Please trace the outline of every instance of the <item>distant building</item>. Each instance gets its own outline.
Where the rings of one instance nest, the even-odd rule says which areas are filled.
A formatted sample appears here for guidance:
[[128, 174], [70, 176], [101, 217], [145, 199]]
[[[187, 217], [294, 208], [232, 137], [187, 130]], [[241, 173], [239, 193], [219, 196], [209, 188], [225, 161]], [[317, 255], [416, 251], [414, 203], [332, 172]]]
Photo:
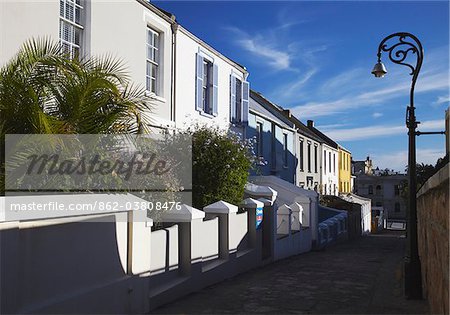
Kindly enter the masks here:
[[311, 131], [323, 141], [321, 146], [322, 150], [321, 155], [321, 185], [320, 190], [321, 194], [328, 195], [338, 195], [339, 176], [338, 175], [338, 144], [314, 127], [314, 122], [308, 119], [307, 124], [308, 129]]
[[287, 117], [294, 123], [296, 129], [295, 144], [297, 161], [296, 174], [296, 186], [321, 193], [319, 189], [321, 185], [322, 159], [321, 148], [324, 141], [314, 133], [288, 110], [284, 110], [283, 113]]
[[351, 166], [351, 152], [344, 148], [343, 146], [339, 145], [338, 152], [338, 157], [339, 173], [338, 171], [339, 177], [339, 193], [351, 193], [353, 188], [352, 189]]
[[268, 100], [257, 92], [251, 90], [250, 95], [248, 122], [246, 130], [246, 137], [251, 138], [255, 137], [256, 143], [254, 150], [260, 161], [254, 175], [273, 175], [291, 183], [296, 184], [295, 179], [295, 171], [297, 162], [294, 143], [295, 131], [295, 127], [293, 123], [282, 114], [282, 109]]
[[355, 183], [355, 194], [372, 200], [372, 206], [377, 207], [383, 207], [385, 217], [388, 219], [405, 219], [406, 215], [407, 202], [406, 198], [402, 197], [401, 193], [404, 186], [407, 181], [407, 175], [403, 174], [387, 175], [377, 175], [379, 176], [368, 174], [361, 173], [356, 174]]
[[352, 161], [352, 174], [356, 176], [356, 175], [361, 174], [373, 174], [372, 163], [372, 161], [368, 155], [366, 159], [367, 160], [359, 161]]

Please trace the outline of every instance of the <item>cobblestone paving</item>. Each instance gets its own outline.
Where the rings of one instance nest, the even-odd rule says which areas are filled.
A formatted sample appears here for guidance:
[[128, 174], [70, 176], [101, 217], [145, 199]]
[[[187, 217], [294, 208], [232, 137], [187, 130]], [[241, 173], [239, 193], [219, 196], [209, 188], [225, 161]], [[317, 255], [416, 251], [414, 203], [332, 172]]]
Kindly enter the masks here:
[[407, 300], [403, 297], [402, 266], [405, 244], [405, 240], [400, 232], [391, 231], [376, 235], [367, 236], [355, 241], [350, 241], [332, 246], [322, 251], [308, 253], [289, 258], [240, 275], [210, 287], [155, 310], [151, 313], [158, 314], [267, 314], [426, 314], [428, 309], [426, 301], [415, 301]]

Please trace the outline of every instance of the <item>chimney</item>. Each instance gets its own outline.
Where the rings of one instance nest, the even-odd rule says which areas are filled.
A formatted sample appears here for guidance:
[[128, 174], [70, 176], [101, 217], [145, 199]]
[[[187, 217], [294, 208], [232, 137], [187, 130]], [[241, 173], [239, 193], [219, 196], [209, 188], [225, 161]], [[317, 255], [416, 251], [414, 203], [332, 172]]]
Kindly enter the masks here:
[[310, 128], [314, 127], [314, 121], [312, 120], [307, 120], [307, 126]]
[[291, 117], [291, 113], [289, 109], [283, 109], [283, 113], [288, 117], [290, 118]]

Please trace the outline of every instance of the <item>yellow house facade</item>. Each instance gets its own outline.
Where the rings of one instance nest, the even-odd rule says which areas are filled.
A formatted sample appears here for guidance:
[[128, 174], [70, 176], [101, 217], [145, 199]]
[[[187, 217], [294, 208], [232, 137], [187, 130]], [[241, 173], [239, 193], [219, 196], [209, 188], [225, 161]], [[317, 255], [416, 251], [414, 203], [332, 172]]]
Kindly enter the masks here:
[[341, 146], [339, 146], [338, 153], [339, 175], [339, 193], [350, 193], [352, 192], [351, 181], [351, 152]]

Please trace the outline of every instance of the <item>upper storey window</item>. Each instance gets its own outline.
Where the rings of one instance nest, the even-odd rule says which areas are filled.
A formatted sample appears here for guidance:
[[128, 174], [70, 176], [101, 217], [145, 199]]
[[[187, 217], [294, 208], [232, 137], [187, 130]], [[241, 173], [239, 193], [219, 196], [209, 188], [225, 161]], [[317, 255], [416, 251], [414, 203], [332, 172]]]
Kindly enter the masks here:
[[59, 36], [61, 45], [63, 52], [68, 54], [70, 58], [74, 58], [80, 55], [82, 33], [83, 29], [82, 22], [82, 10], [83, 12], [82, 0], [60, 0], [60, 27]]
[[146, 64], [147, 62], [146, 75], [146, 90], [154, 93], [158, 96], [159, 73], [160, 57], [160, 34], [151, 28], [147, 28], [147, 44], [146, 42], [147, 49]]

